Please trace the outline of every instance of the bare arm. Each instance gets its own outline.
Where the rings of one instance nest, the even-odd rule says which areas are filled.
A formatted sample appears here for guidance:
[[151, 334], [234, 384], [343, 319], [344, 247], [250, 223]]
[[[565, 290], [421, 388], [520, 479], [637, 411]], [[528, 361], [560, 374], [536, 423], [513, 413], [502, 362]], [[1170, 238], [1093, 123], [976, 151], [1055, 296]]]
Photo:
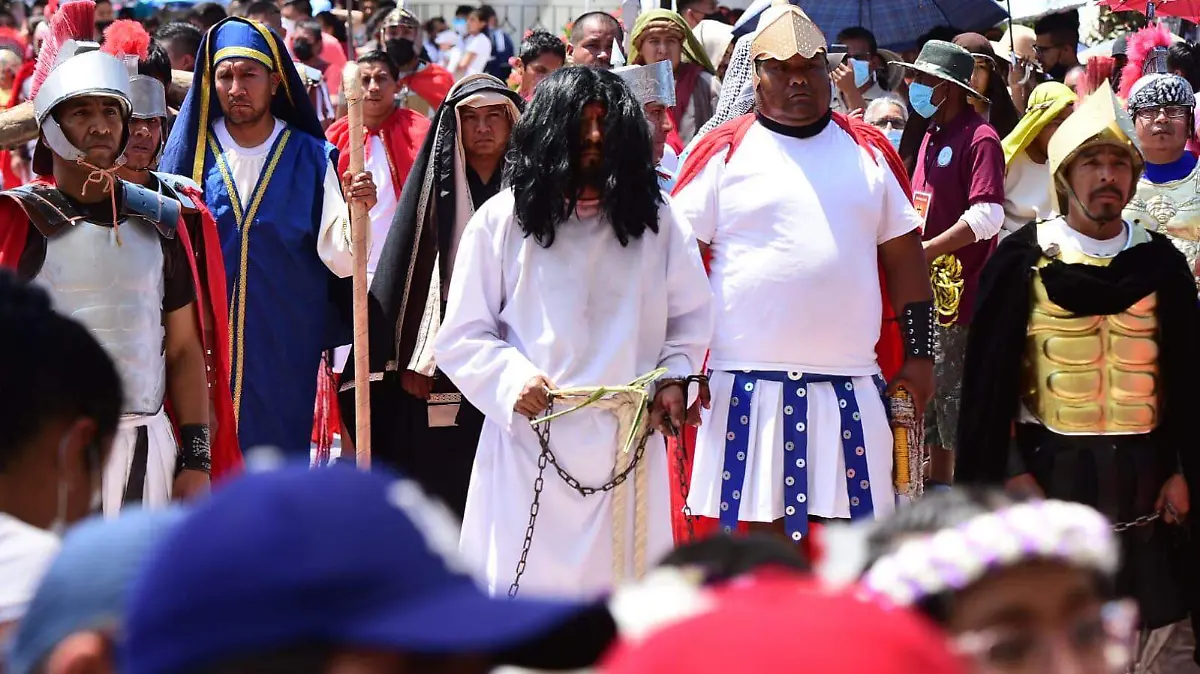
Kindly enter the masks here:
[[[928, 245], [923, 252], [920, 233], [915, 230], [904, 235], [889, 240], [878, 246], [878, 254], [887, 282], [887, 289], [896, 315], [902, 314], [905, 306], [911, 303], [932, 300], [933, 296], [926, 259], [928, 251]], [[973, 236], [965, 224], [960, 222], [955, 227], [962, 225], [973, 242]]]
[[195, 306], [191, 303], [166, 315], [166, 363], [169, 393], [178, 424], [182, 426], [194, 424], [207, 425], [209, 421], [209, 405], [204, 353], [195, 314]]

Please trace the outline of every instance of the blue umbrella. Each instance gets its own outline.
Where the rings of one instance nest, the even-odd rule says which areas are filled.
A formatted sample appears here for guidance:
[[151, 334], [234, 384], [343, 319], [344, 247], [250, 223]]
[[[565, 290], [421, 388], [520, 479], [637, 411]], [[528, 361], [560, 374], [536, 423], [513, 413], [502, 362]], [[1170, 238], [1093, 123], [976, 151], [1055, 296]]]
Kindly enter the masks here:
[[849, 27], [863, 26], [873, 33], [880, 47], [899, 51], [915, 47], [920, 36], [939, 26], [948, 26], [963, 31], [979, 31], [995, 26], [1007, 17], [1006, 11], [994, 0], [800, 0], [794, 3], [803, 8], [831, 42], [839, 32]]

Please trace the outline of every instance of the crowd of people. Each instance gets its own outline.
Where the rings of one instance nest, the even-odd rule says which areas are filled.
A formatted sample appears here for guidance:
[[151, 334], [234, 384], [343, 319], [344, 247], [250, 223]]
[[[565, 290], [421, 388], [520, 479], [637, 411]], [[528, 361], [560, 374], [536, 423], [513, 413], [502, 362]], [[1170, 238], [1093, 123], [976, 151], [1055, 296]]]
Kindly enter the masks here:
[[[1189, 412], [1200, 406], [1200, 179], [1194, 46], [1156, 23], [1119, 39], [1111, 55], [1080, 58], [1078, 16], [1066, 12], [985, 35], [942, 27], [893, 52], [860, 25], [827, 36], [799, 5], [764, 0], [736, 13], [704, 0], [623, 16], [587, 11], [558, 36], [538, 29], [513, 40], [491, 6], [461, 6], [450, 22], [371, 0], [353, 12], [308, 0], [204, 3], [178, 18], [86, 0], [0, 10], [0, 146], [0, 393], [0, 672], [596, 672], [1099, 673], [1179, 674], [1200, 671], [1193, 620], [1200, 615], [1190, 494], [1200, 477]], [[364, 274], [370, 291], [356, 316], [351, 276]], [[360, 444], [370, 447], [370, 471], [353, 470]]]

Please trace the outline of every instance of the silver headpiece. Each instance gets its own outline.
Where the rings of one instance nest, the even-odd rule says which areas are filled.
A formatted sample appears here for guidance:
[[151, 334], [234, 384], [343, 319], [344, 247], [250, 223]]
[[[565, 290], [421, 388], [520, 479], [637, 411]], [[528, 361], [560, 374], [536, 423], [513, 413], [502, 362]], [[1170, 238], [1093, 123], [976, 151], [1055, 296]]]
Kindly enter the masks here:
[[139, 119], [168, 118], [165, 87], [157, 78], [144, 75], [134, 75], [129, 78], [130, 95], [132, 107], [132, 118]]
[[614, 73], [620, 75], [626, 82], [640, 102], [644, 105], [652, 103], [660, 103], [668, 107], [672, 107], [676, 104], [674, 79], [672, 65], [669, 59], [652, 64], [637, 66], [637, 65], [614, 69]]
[[156, 165], [165, 147], [168, 115], [165, 88], [159, 80], [153, 77], [138, 74], [131, 76], [129, 82], [132, 107], [132, 118], [144, 120], [158, 118], [162, 119], [162, 123], [158, 147], [155, 153], [152, 165]]
[[[68, 140], [51, 114], [54, 108], [65, 101], [86, 96], [102, 96], [114, 98], [122, 105], [124, 118], [128, 119], [132, 109], [129, 74], [125, 64], [114, 56], [100, 51], [95, 43], [68, 41], [61, 46], [55, 66], [43, 83], [34, 99], [35, 115], [45, 142], [53, 152], [64, 159], [74, 160], [85, 155]], [[44, 153], [41, 162], [35, 149], [34, 171], [47, 176], [50, 172], [49, 159]], [[39, 150], [43, 144], [39, 141]]]

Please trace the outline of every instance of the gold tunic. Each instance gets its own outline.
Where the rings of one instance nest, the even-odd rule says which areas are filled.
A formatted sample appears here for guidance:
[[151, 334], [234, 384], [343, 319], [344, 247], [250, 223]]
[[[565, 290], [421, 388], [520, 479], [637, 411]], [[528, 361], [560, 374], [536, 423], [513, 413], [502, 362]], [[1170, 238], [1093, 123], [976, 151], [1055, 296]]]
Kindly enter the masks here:
[[[1071, 435], [1141, 434], [1153, 430], [1157, 423], [1158, 344], [1155, 294], [1149, 295], [1119, 314], [1100, 316], [1077, 316], [1050, 301], [1040, 275], [1035, 273], [1023, 368], [1023, 401], [1027, 410], [1053, 432]], [[1044, 253], [1036, 265], [1040, 270], [1054, 258], [1069, 264], [1107, 266], [1111, 259], [1091, 257], [1076, 251], [1067, 251], [1054, 240], [1055, 232], [1044, 223], [1038, 223], [1038, 241]], [[1145, 228], [1132, 224], [1130, 245], [1136, 245], [1150, 241]]]
[[1200, 286], [1200, 270], [1197, 263], [1200, 258], [1200, 163], [1188, 176], [1180, 180], [1160, 184], [1152, 183], [1143, 177], [1138, 182], [1134, 197], [1126, 207], [1123, 213], [1124, 220], [1168, 236], [1177, 248], [1184, 254]]

